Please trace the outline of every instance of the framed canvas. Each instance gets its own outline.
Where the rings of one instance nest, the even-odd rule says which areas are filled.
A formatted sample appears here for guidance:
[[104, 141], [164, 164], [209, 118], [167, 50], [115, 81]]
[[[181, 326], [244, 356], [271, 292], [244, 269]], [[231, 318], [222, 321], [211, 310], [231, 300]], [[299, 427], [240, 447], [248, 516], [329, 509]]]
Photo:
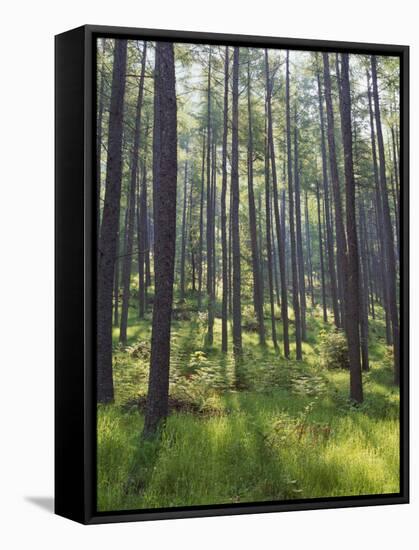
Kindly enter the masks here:
[[58, 514], [86, 524], [401, 503], [408, 503], [408, 260], [409, 48], [404, 46], [93, 26], [84, 26], [56, 36], [56, 260], [55, 509]]

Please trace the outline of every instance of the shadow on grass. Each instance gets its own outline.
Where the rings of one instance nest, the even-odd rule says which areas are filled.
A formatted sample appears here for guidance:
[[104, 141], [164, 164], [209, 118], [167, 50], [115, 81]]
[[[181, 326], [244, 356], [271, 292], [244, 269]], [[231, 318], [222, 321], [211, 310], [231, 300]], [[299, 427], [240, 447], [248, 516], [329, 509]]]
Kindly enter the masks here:
[[132, 458], [131, 465], [124, 488], [125, 495], [134, 495], [139, 498], [144, 494], [150, 481], [158, 461], [162, 442], [162, 432], [164, 428], [162, 427], [154, 437], [149, 439], [141, 439], [139, 446]]

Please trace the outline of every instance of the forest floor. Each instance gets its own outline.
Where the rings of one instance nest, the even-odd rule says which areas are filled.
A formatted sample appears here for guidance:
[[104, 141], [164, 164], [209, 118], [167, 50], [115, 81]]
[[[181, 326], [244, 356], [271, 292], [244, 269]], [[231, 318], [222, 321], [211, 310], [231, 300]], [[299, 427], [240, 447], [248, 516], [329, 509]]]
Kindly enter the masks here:
[[[115, 404], [98, 406], [97, 426], [98, 436], [98, 511], [155, 508], [391, 493], [399, 493], [399, 391], [392, 383], [391, 356], [383, 338], [383, 322], [378, 320], [370, 322], [370, 371], [364, 374], [364, 404], [355, 407], [348, 399], [350, 373], [345, 369], [326, 369], [321, 360], [321, 335], [333, 327], [322, 322], [320, 308], [311, 309], [307, 318], [307, 341], [303, 343], [304, 361], [288, 361], [269, 344], [264, 348], [259, 346], [257, 332], [243, 330], [242, 386], [238, 392], [234, 382], [234, 363], [231, 353], [221, 354], [221, 319], [215, 319], [213, 348], [205, 347], [206, 316], [189, 310], [192, 303], [188, 302], [175, 310], [172, 326], [170, 400], [171, 413], [159, 439], [145, 442], [141, 439], [149, 362], [151, 317], [139, 322], [135, 308], [130, 310], [129, 342], [125, 349], [117, 345], [118, 329], [114, 331], [114, 366]], [[250, 311], [244, 317], [244, 327], [251, 316]], [[283, 340], [278, 321], [279, 343]]]

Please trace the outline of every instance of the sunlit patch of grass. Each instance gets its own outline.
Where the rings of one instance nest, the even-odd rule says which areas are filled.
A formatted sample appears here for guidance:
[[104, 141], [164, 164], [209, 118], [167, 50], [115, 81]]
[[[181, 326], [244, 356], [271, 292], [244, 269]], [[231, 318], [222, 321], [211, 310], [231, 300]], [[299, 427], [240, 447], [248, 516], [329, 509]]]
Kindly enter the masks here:
[[[221, 322], [216, 318], [214, 329], [214, 347], [205, 347], [205, 326], [194, 312], [190, 321], [172, 321], [171, 371], [175, 378], [170, 391], [178, 391], [186, 373], [203, 371], [196, 379], [198, 386], [188, 386], [188, 399], [203, 400], [203, 414], [177, 412], [170, 415], [160, 437], [151, 442], [141, 441], [143, 416], [136, 403], [137, 397], [147, 395], [148, 354], [135, 356], [127, 349], [117, 348], [118, 330], [114, 330], [114, 372], [116, 399], [114, 405], [98, 406], [98, 510], [135, 509], [280, 500], [399, 492], [399, 391], [392, 383], [392, 371], [379, 320], [375, 321], [379, 328], [371, 335], [371, 371], [364, 374], [364, 404], [355, 407], [348, 399], [349, 377], [347, 369], [325, 370], [319, 362], [318, 334], [324, 328], [319, 307], [307, 324], [308, 338], [303, 344], [303, 362], [294, 362], [295, 348], [291, 346], [291, 361], [284, 360], [282, 353], [275, 350], [270, 339], [270, 327], [267, 321], [267, 346], [258, 346], [258, 335], [254, 332], [243, 332], [245, 390], [237, 391], [234, 384], [234, 362], [231, 349], [226, 356], [220, 352]], [[135, 309], [130, 310], [129, 346], [150, 338], [150, 320], [137, 321]], [[277, 321], [278, 339], [282, 346], [282, 323]], [[199, 350], [205, 359], [202, 363], [193, 356]], [[211, 388], [211, 380], [218, 380], [216, 388]], [[204, 392], [201, 384], [209, 384]]]

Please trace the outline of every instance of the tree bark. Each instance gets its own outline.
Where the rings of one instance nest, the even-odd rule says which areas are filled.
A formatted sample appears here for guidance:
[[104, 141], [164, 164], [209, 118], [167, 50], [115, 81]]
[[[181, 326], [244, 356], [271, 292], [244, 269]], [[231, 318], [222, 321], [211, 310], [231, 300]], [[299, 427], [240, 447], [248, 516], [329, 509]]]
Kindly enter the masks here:
[[135, 211], [136, 191], [138, 171], [138, 160], [139, 154], [142, 113], [142, 108], [144, 89], [144, 81], [146, 61], [147, 46], [147, 42], [144, 42], [142, 53], [141, 71], [136, 106], [136, 110], [134, 136], [131, 157], [128, 209], [128, 223], [126, 241], [126, 246], [124, 250], [122, 277], [122, 283], [123, 293], [122, 298], [121, 319], [119, 340], [124, 346], [127, 341], [127, 331], [130, 296], [130, 286], [135, 220]]
[[199, 230], [198, 261], [198, 310], [201, 310], [202, 304], [202, 294], [203, 272], [203, 254], [204, 218], [204, 192], [205, 170], [205, 162], [206, 140], [205, 133], [203, 137], [202, 164], [201, 175], [200, 204]]
[[319, 247], [320, 267], [321, 285], [322, 297], [323, 319], [326, 324], [328, 320], [327, 309], [326, 297], [325, 276], [324, 261], [323, 248], [322, 225], [321, 216], [321, 205], [319, 183], [317, 180], [316, 185], [317, 208], [318, 220], [318, 229]]
[[368, 69], [366, 72], [367, 79], [368, 97], [370, 124], [371, 146], [373, 165], [375, 192], [376, 229], [378, 249], [378, 278], [380, 283], [382, 303], [384, 308], [385, 313], [386, 335], [387, 345], [392, 345], [392, 333], [389, 310], [388, 287], [388, 282], [386, 264], [385, 243], [383, 229], [384, 224], [383, 219], [383, 212], [380, 185], [380, 178], [378, 164], [376, 142], [374, 123], [374, 117], [372, 93], [370, 86], [370, 77]]
[[106, 403], [113, 401], [112, 348], [112, 300], [113, 288], [120, 206], [122, 167], [122, 142], [127, 50], [127, 41], [122, 39], [116, 39], [115, 43], [109, 120], [108, 151], [105, 198], [99, 244], [98, 267], [98, 289], [97, 328], [97, 402]]
[[272, 102], [272, 85], [270, 74], [268, 50], [265, 48], [265, 68], [266, 90], [267, 127], [268, 137], [268, 150], [270, 157], [272, 176], [273, 199], [275, 223], [276, 227], [279, 265], [281, 285], [281, 316], [283, 328], [283, 338], [284, 356], [288, 359], [290, 355], [289, 346], [289, 330], [288, 307], [285, 244], [285, 224], [283, 231], [282, 226], [285, 220], [285, 211], [280, 215], [276, 164], [274, 140], [273, 139]]
[[306, 340], [306, 306], [305, 283], [304, 262], [302, 238], [301, 220], [300, 179], [299, 153], [298, 146], [297, 112], [295, 109], [294, 138], [294, 158], [295, 204], [296, 234], [297, 263], [298, 271], [298, 281], [300, 302], [301, 318], [301, 337], [303, 341]]
[[101, 206], [100, 202], [101, 194], [101, 156], [102, 146], [103, 124], [104, 102], [104, 87], [105, 77], [104, 79], [105, 62], [104, 58], [105, 52], [105, 45], [106, 41], [102, 37], [102, 48], [100, 52], [99, 47], [99, 38], [98, 41], [98, 51], [97, 53], [102, 55], [102, 60], [100, 76], [100, 84], [98, 92], [97, 128], [96, 151], [96, 201], [97, 223], [96, 232], [97, 230], [97, 239], [99, 239], [100, 233], [100, 220]]
[[331, 82], [329, 64], [329, 58], [327, 53], [323, 53], [324, 79], [327, 120], [327, 134], [329, 149], [330, 174], [331, 176], [334, 202], [337, 256], [339, 287], [341, 290], [341, 297], [342, 325], [346, 328], [345, 298], [346, 296], [346, 276], [347, 272], [346, 259], [346, 254], [347, 248], [345, 231], [343, 221], [343, 215], [338, 171], [336, 155], [335, 138], [334, 134], [335, 130], [334, 120], [333, 105], [331, 91]]
[[359, 217], [360, 239], [360, 300], [361, 304], [360, 319], [361, 350], [362, 370], [367, 371], [369, 370], [369, 360], [368, 337], [369, 333], [368, 316], [368, 286], [369, 284], [368, 269], [367, 242], [368, 238], [366, 229], [366, 225], [364, 205], [363, 206], [362, 201], [359, 205]]
[[[188, 192], [187, 194], [188, 171], [188, 159], [187, 157], [185, 161], [184, 174], [183, 201], [182, 219], [181, 238], [181, 247], [180, 270], [180, 300], [184, 302], [185, 296], [185, 269], [186, 247], [186, 226], [187, 204], [187, 200]], [[188, 146], [186, 149], [186, 156], [188, 157]]]
[[254, 154], [253, 147], [253, 130], [252, 119], [251, 96], [250, 54], [250, 50], [248, 50], [247, 74], [248, 100], [248, 156], [247, 160], [248, 168], [248, 195], [249, 217], [249, 226], [251, 241], [252, 262], [253, 282], [253, 298], [255, 315], [257, 319], [258, 325], [259, 343], [265, 346], [265, 332], [263, 306], [263, 299], [261, 289], [261, 281], [257, 232], [256, 212], [255, 203], [253, 181], [253, 158]]
[[142, 173], [141, 184], [141, 188], [139, 194], [139, 205], [137, 211], [138, 215], [137, 224], [137, 237], [138, 251], [139, 273], [139, 317], [143, 319], [147, 308], [147, 254], [149, 250], [148, 225], [147, 220], [148, 216], [147, 181], [147, 137], [145, 137], [144, 147], [145, 147]]
[[239, 90], [239, 48], [234, 46], [233, 64], [232, 115], [232, 151], [231, 184], [232, 197], [231, 214], [232, 248], [232, 280], [233, 336], [233, 351], [236, 361], [236, 365], [240, 361], [242, 354], [241, 310], [241, 277], [240, 254], [239, 210], [239, 173], [238, 169], [239, 159], [238, 127], [239, 123], [238, 108]]
[[311, 297], [311, 303], [313, 308], [315, 306], [315, 302], [313, 280], [313, 272], [312, 255], [311, 238], [310, 225], [308, 205], [308, 194], [305, 190], [305, 225], [306, 237], [307, 255], [308, 275], [309, 285], [309, 289]]
[[360, 353], [360, 321], [359, 317], [361, 308], [359, 282], [359, 260], [356, 223], [355, 192], [355, 184], [353, 168], [351, 108], [349, 73], [349, 54], [342, 54], [341, 59], [342, 63], [341, 78], [341, 101], [342, 135], [344, 155], [345, 188], [346, 192], [346, 221], [347, 243], [347, 284], [346, 307], [346, 331], [348, 343], [348, 350], [350, 369], [350, 398], [359, 404], [363, 401], [362, 375]]
[[290, 234], [291, 256], [292, 285], [293, 303], [295, 322], [296, 354], [296, 360], [302, 360], [301, 330], [301, 324], [299, 294], [296, 241], [295, 237], [294, 204], [293, 178], [292, 163], [291, 136], [290, 105], [290, 86], [289, 63], [289, 50], [287, 50], [286, 59], [286, 122], [287, 144], [288, 187], [289, 193], [289, 218]]
[[272, 249], [271, 214], [270, 182], [269, 173], [269, 159], [270, 155], [269, 148], [269, 141], [266, 135], [265, 142], [265, 195], [266, 229], [266, 245], [267, 261], [268, 281], [269, 293], [270, 313], [271, 323], [272, 341], [275, 349], [279, 349], [277, 340], [275, 316], [273, 280], [273, 266]]
[[227, 233], [226, 198], [227, 192], [227, 152], [228, 130], [228, 122], [229, 92], [228, 88], [229, 84], [229, 47], [227, 46], [225, 50], [224, 79], [224, 101], [223, 124], [222, 159], [222, 178], [221, 201], [221, 228], [222, 262], [222, 339], [221, 348], [223, 352], [227, 352], [228, 348], [228, 256]]
[[212, 126], [211, 101], [211, 71], [212, 67], [211, 50], [210, 46], [208, 66], [207, 95], [207, 145], [206, 168], [207, 172], [206, 176], [207, 182], [207, 217], [206, 232], [207, 254], [207, 300], [208, 324], [206, 338], [206, 344], [211, 347], [213, 343], [214, 309], [213, 272], [213, 226], [214, 222], [212, 193], [211, 192], [212, 185], [211, 170], [211, 159], [212, 139], [211, 124]]
[[335, 259], [331, 219], [329, 200], [329, 185], [327, 167], [327, 158], [325, 134], [325, 129], [323, 103], [323, 98], [320, 79], [320, 73], [317, 72], [320, 123], [321, 139], [322, 167], [324, 200], [325, 204], [326, 226], [326, 238], [328, 265], [332, 303], [335, 327], [340, 328], [341, 326], [338, 298], [335, 264]]
[[371, 66], [373, 89], [374, 106], [376, 125], [379, 160], [380, 187], [382, 204], [384, 243], [386, 262], [386, 270], [388, 285], [388, 298], [389, 310], [391, 321], [393, 342], [394, 360], [394, 382], [398, 385], [400, 381], [400, 355], [399, 326], [397, 306], [396, 279], [396, 265], [394, 249], [394, 240], [388, 198], [384, 145], [382, 130], [377, 75], [377, 66], [376, 55], [371, 55]]
[[154, 238], [154, 257], [155, 291], [153, 310], [150, 369], [143, 438], [153, 437], [168, 413], [169, 368], [170, 364], [170, 337], [174, 274], [176, 234], [177, 139], [177, 114], [175, 80], [174, 49], [173, 42], [156, 42], [154, 89], [153, 173], [153, 198], [155, 231]]

